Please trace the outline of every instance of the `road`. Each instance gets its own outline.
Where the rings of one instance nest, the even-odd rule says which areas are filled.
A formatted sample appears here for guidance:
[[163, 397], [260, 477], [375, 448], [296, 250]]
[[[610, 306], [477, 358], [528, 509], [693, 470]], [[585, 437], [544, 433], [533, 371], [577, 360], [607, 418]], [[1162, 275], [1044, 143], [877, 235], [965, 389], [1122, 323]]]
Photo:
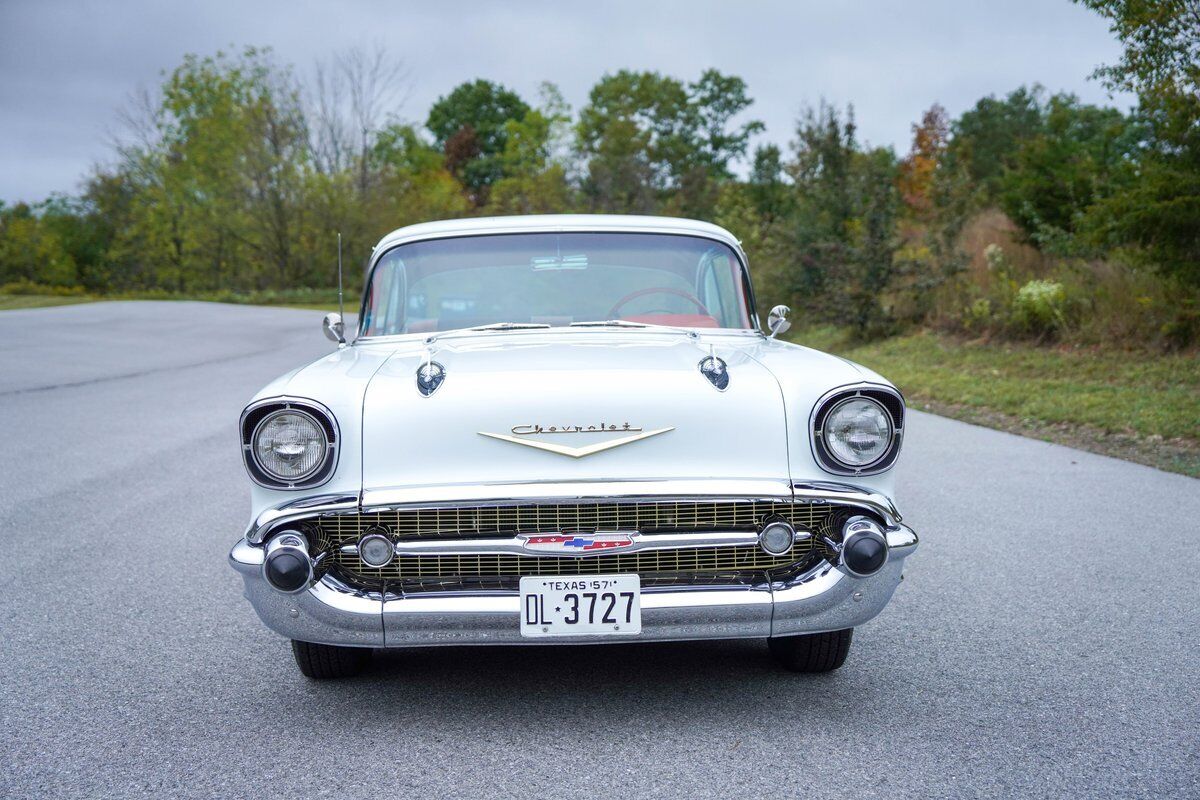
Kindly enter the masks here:
[[235, 419], [248, 397], [269, 379], [328, 350], [316, 312], [189, 303], [107, 303], [0, 313], [0, 419], [6, 429], [0, 462], [0, 622], [0, 797], [496, 797], [1200, 797], [1200, 547], [1200, 481], [919, 413], [910, 415], [898, 503], [923, 541], [891, 606], [858, 633], [847, 666], [833, 675], [806, 678], [775, 669], [761, 641], [573, 648], [439, 649], [385, 653], [362, 678], [316, 685], [298, 676], [287, 644], [258, 623], [225, 556], [248, 520], [247, 486], [236, 444]]

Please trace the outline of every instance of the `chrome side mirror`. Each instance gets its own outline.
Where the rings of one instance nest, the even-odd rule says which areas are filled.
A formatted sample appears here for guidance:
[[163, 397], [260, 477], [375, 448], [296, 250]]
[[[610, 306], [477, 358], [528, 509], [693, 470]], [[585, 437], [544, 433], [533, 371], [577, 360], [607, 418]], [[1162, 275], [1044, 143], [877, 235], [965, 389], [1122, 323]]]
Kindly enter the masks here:
[[783, 305], [777, 305], [769, 311], [767, 322], [768, 329], [770, 330], [770, 339], [785, 332], [791, 327], [791, 323], [787, 320], [787, 316], [791, 313], [790, 307]]
[[325, 315], [323, 322], [323, 331], [326, 337], [339, 344], [345, 344], [345, 324], [341, 315], [335, 312], [331, 312]]

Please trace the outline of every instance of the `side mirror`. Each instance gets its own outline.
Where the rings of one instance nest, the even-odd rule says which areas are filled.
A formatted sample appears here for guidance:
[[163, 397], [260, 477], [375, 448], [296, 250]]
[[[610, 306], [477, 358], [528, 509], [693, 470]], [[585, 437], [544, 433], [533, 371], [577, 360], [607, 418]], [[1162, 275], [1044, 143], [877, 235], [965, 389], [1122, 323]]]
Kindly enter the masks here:
[[770, 339], [785, 332], [791, 327], [791, 323], [787, 320], [787, 316], [791, 313], [790, 307], [783, 305], [777, 305], [770, 310], [768, 315], [767, 324], [770, 331]]
[[344, 337], [345, 324], [341, 315], [335, 312], [332, 312], [325, 315], [323, 322], [323, 331], [326, 337], [339, 344], [345, 344], [345, 335]]

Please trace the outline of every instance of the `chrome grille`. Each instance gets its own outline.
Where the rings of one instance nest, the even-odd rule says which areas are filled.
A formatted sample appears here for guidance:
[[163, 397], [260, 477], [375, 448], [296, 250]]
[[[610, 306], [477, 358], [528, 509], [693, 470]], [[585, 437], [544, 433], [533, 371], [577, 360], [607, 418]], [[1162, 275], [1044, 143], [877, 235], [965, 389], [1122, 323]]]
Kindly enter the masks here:
[[[374, 513], [332, 516], [318, 519], [314, 551], [329, 553], [324, 563], [369, 581], [507, 577], [534, 575], [581, 575], [631, 571], [646, 576], [682, 573], [757, 571], [788, 566], [812, 556], [815, 548], [823, 548], [822, 535], [837, 529], [836, 523], [848, 514], [847, 509], [832, 504], [760, 500], [660, 501], [506, 505], [402, 509]], [[512, 537], [517, 534], [552, 533], [571, 531], [639, 532], [644, 534], [757, 529], [765, 519], [777, 516], [816, 534], [813, 540], [797, 543], [789, 553], [775, 557], [754, 546], [729, 546], [651, 550], [586, 557], [566, 557], [506, 554], [401, 556], [381, 570], [368, 567], [353, 553], [341, 553], [340, 546], [353, 543], [371, 527], [384, 527], [397, 539]]]

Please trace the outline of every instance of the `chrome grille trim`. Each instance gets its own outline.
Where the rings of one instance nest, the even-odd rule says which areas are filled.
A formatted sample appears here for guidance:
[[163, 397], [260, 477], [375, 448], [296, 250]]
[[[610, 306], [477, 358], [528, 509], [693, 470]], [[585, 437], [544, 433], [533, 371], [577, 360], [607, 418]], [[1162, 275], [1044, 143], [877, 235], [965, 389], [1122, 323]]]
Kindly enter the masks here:
[[745, 501], [754, 497], [766, 502], [830, 503], [858, 508], [878, 516], [891, 528], [903, 521], [890, 499], [863, 487], [833, 481], [785, 482], [765, 480], [670, 480], [654, 481], [484, 484], [464, 486], [427, 486], [408, 489], [368, 489], [359, 494], [324, 494], [293, 500], [262, 510], [246, 530], [246, 539], [253, 544], [260, 544], [274, 528], [285, 523], [310, 517], [343, 514], [355, 515], [418, 508], [509, 506], [520, 503], [528, 504], [586, 502], [651, 502], [668, 500], [705, 502], [720, 501]]
[[[421, 540], [402, 540], [393, 548], [397, 556], [464, 555], [510, 554], [519, 555], [536, 555], [528, 550], [524, 539], [518, 536], [506, 538], [475, 538], [469, 539], [440, 537]], [[629, 533], [630, 543], [619, 550], [621, 554], [651, 550], [727, 546], [757, 546], [758, 534], [752, 531], [680, 533], [646, 535], [635, 532]], [[595, 557], [605, 551], [595, 551], [564, 554], [574, 558], [586, 558]], [[357, 544], [345, 544], [338, 551], [344, 555], [358, 554]], [[598, 530], [590, 533], [608, 534], [614, 531]], [[806, 531], [797, 533], [806, 539], [811, 534]]]
[[[794, 502], [778, 499], [629, 499], [588, 502], [416, 507], [349, 514], [341, 513], [313, 519], [315, 553], [328, 553], [325, 564], [366, 582], [507, 578], [549, 574], [578, 575], [633, 571], [648, 578], [685, 573], [764, 571], [792, 566], [825, 554], [825, 540], [852, 511], [850, 506], [824, 502]], [[585, 556], [536, 553], [523, 548], [518, 535], [567, 532], [628, 533], [635, 544], [617, 551]], [[397, 542], [397, 558], [383, 568], [370, 568], [358, 558], [356, 542], [367, 529], [383, 526]], [[773, 518], [787, 519], [798, 531], [813, 534], [799, 539], [788, 552], [775, 557], [757, 547], [757, 533], [764, 521]]]

